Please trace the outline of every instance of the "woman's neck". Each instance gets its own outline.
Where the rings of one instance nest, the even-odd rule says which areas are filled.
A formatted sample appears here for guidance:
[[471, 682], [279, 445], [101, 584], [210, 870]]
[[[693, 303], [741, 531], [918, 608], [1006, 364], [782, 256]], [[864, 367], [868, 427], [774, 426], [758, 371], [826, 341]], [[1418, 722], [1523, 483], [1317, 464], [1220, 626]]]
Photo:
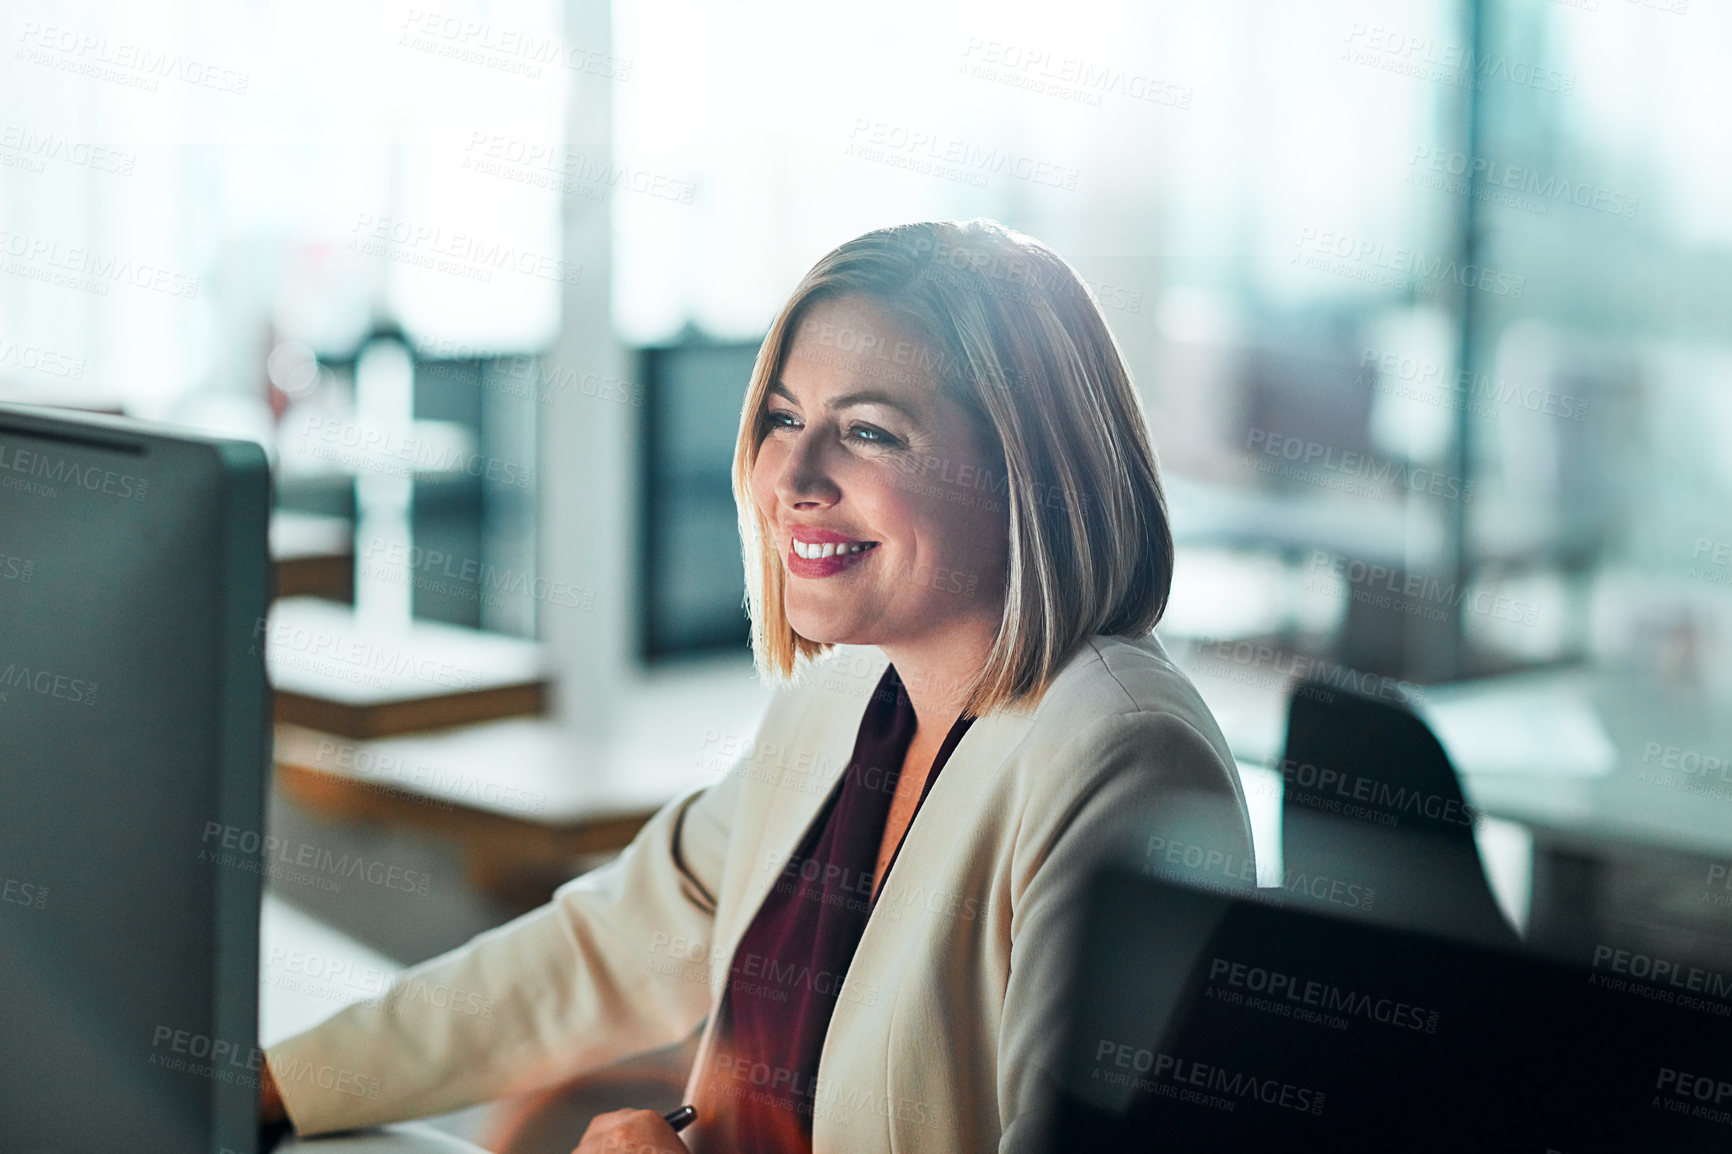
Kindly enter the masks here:
[[981, 669], [997, 635], [999, 620], [967, 619], [954, 622], [940, 632], [926, 634], [913, 641], [881, 643], [879, 647], [894, 665], [915, 713], [918, 736], [945, 733], [960, 715], [972, 680]]

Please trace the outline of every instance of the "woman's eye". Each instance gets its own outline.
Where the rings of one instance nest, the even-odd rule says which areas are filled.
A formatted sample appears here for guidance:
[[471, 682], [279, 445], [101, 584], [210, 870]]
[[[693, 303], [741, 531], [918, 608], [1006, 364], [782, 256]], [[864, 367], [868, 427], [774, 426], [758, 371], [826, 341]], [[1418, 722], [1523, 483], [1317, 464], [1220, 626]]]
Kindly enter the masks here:
[[897, 438], [882, 430], [869, 425], [857, 424], [850, 427], [850, 432], [866, 442], [872, 444], [895, 445], [900, 443]]
[[[872, 425], [857, 423], [848, 427], [846, 431], [848, 437], [864, 444], [898, 447], [903, 443], [896, 437]], [[788, 410], [765, 410], [763, 421], [766, 432], [778, 429], [796, 429], [802, 427], [798, 415]]]

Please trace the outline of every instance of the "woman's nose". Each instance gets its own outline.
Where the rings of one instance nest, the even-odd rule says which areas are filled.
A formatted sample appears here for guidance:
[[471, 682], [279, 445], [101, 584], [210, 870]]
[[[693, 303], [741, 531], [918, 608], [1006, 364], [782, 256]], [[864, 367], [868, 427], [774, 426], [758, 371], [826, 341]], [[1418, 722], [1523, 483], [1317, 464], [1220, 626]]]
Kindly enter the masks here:
[[831, 504], [840, 493], [830, 472], [827, 456], [827, 442], [811, 428], [799, 430], [792, 439], [775, 481], [779, 499], [789, 506], [817, 503]]

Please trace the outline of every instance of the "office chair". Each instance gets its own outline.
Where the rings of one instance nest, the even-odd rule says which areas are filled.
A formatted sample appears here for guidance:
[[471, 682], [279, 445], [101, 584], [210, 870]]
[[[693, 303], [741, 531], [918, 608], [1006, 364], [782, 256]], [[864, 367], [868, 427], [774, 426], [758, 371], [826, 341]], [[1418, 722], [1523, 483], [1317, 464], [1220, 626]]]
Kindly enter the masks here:
[[1406, 929], [1432, 932], [1483, 945], [1519, 947], [1519, 937], [1499, 909], [1488, 886], [1473, 833], [1474, 810], [1465, 803], [1455, 771], [1431, 729], [1410, 708], [1355, 691], [1308, 681], [1296, 685], [1289, 703], [1288, 735], [1280, 768], [1283, 775], [1283, 902]]

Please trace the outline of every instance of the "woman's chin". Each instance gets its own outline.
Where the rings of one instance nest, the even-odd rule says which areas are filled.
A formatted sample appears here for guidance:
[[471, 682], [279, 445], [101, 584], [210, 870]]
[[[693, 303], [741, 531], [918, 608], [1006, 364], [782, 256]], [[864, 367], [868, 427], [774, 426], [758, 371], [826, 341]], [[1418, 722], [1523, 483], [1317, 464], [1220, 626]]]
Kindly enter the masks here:
[[862, 643], [847, 631], [820, 629], [807, 629], [796, 626], [794, 631], [800, 636], [819, 645], [845, 645]]
[[817, 644], [828, 645], [871, 644], [872, 642], [867, 630], [827, 615], [800, 615], [789, 613], [788, 621], [794, 632], [804, 638]]

